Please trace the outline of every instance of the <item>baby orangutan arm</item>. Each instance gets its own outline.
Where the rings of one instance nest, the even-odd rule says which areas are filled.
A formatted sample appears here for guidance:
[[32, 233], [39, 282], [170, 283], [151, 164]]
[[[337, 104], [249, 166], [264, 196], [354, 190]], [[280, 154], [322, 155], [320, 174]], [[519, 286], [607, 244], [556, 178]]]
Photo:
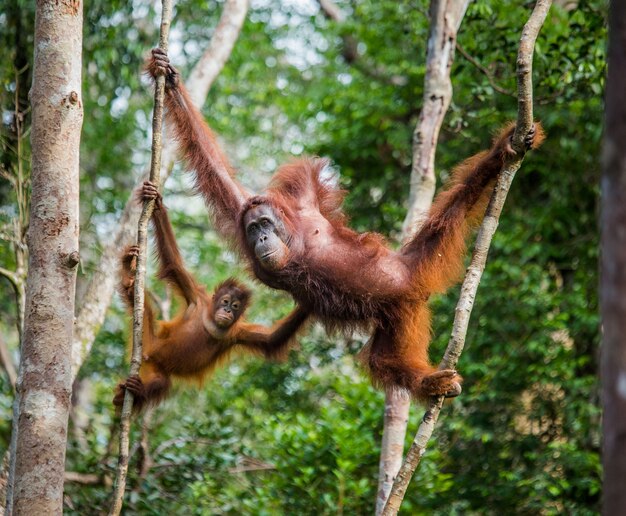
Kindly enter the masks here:
[[159, 262], [159, 277], [173, 285], [185, 299], [187, 305], [196, 303], [198, 286], [193, 277], [185, 268], [181, 254], [177, 244], [175, 235], [165, 207], [162, 202], [162, 197], [155, 185], [149, 181], [145, 181], [139, 191], [139, 195], [142, 201], [149, 200], [154, 200], [155, 204], [151, 219], [155, 230], [156, 244]]
[[310, 312], [298, 307], [286, 317], [277, 322], [270, 328], [261, 325], [253, 324], [242, 324], [240, 328], [240, 333], [235, 336], [238, 343], [247, 348], [261, 353], [266, 359], [279, 359], [283, 358], [293, 342], [299, 330], [301, 329], [308, 318]]

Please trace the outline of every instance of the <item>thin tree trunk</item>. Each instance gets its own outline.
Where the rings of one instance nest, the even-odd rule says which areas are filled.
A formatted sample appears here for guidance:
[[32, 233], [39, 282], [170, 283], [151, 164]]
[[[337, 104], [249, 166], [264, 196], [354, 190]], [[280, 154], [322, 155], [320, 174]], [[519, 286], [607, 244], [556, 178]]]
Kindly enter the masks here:
[[227, 62], [238, 38], [248, 10], [248, 0], [228, 0], [225, 5], [222, 15], [214, 32], [208, 47], [189, 75], [187, 86], [191, 98], [195, 105], [201, 106], [205, 101], [211, 86]]
[[[452, 97], [452, 84], [450, 78], [450, 72], [453, 60], [457, 33], [469, 4], [470, 0], [432, 0], [430, 7], [430, 25], [422, 108], [419, 119], [413, 134], [413, 153], [408, 212], [403, 224], [402, 240], [409, 238], [419, 229], [431, 206], [436, 184], [434, 165], [439, 132]], [[401, 466], [410, 406], [409, 397], [406, 393], [391, 389], [386, 389], [384, 429], [382, 437], [376, 509], [377, 516], [382, 513], [393, 482]]]
[[[144, 287], [146, 271], [146, 260], [148, 223], [154, 209], [155, 200], [145, 200], [143, 204], [142, 212], [138, 224], [137, 238], [138, 252], [134, 286], [133, 319], [133, 342], [130, 371], [129, 376], [138, 375], [142, 360], [142, 348], [144, 305]], [[118, 463], [112, 507], [109, 514], [117, 515], [121, 512], [128, 470], [130, 427], [133, 403], [133, 394], [126, 389], [120, 420], [120, 442]], [[149, 179], [158, 188], [160, 184], [163, 116], [165, 91], [165, 76], [162, 75], [156, 78], [154, 101], [151, 165]], [[167, 53], [172, 6], [172, 0], [162, 0], [162, 16], [160, 29], [159, 48]]]
[[[80, 304], [81, 309], [77, 312], [72, 352], [72, 374], [74, 379], [90, 352], [96, 336], [104, 320], [106, 312], [111, 302], [116, 283], [120, 249], [125, 248], [134, 238], [141, 210], [140, 206], [131, 195], [124, 209], [115, 234], [103, 250], [98, 267], [92, 276]], [[219, 23], [209, 46], [192, 71], [186, 84], [191, 96], [198, 105], [202, 105], [212, 84], [227, 60], [243, 25], [248, 9], [248, 0], [227, 0]], [[162, 160], [165, 180], [174, 163], [176, 154], [174, 141], [165, 141]], [[147, 170], [142, 176], [147, 177]]]
[[[521, 36], [517, 62], [518, 88], [518, 116], [516, 130], [512, 143], [517, 155], [505, 163], [486, 212], [485, 218], [478, 233], [470, 266], [465, 276], [455, 314], [452, 334], [439, 369], [455, 369], [464, 345], [468, 324], [479, 283], [484, 269], [491, 240], [497, 227], [499, 217], [512, 181], [523, 160], [524, 154], [523, 139], [532, 126], [532, 60], [535, 41], [553, 0], [538, 0], [534, 10], [524, 28]], [[386, 516], [397, 514], [412, 476], [420, 462], [439, 416], [444, 398], [438, 397], [430, 402], [421, 424], [395, 481], [383, 513]]]
[[626, 478], [626, 240], [626, 150], [623, 145], [626, 140], [626, 105], [623, 100], [626, 89], [626, 14], [626, 1], [611, 1], [609, 19], [609, 45], [604, 144], [603, 152], [601, 238], [601, 276], [600, 287], [603, 336], [601, 368], [603, 411], [603, 461], [604, 471], [603, 514], [608, 515], [626, 514], [626, 490], [623, 483]]
[[457, 32], [471, 0], [432, 0], [430, 7], [430, 27], [422, 110], [413, 135], [413, 156], [410, 183], [409, 208], [403, 224], [403, 237], [407, 238], [414, 234], [418, 225], [425, 219], [431, 205], [435, 190], [436, 182], [434, 166], [436, 149], [440, 129], [452, 98], [452, 84], [450, 78], [450, 71], [454, 58]]
[[26, 292], [25, 322], [16, 401], [19, 417], [14, 420], [15, 448], [12, 457], [13, 485], [8, 498], [8, 514], [62, 514], [65, 452], [72, 380], [70, 362], [76, 273], [78, 261], [79, 142], [83, 116], [81, 96], [82, 6], [81, 1], [55, 3], [39, 0], [36, 5], [33, 81], [31, 93], [32, 113], [32, 187], [30, 223], [28, 241], [30, 254]]
[[400, 468], [402, 461], [410, 407], [410, 398], [407, 392], [398, 389], [386, 388], [385, 395], [384, 423], [379, 464], [379, 474], [375, 513], [377, 515], [381, 514], [390, 492], [395, 478]]

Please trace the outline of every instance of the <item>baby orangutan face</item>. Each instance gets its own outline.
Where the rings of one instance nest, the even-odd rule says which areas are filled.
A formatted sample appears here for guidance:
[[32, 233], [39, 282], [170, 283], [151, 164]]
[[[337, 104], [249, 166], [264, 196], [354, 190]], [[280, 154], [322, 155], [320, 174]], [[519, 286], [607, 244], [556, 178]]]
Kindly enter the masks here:
[[238, 319], [241, 314], [242, 305], [240, 300], [236, 295], [226, 294], [220, 297], [215, 304], [214, 319], [216, 326], [223, 329], [230, 327]]
[[217, 288], [213, 297], [213, 320], [216, 326], [221, 329], [228, 329], [235, 323], [244, 312], [249, 301], [250, 293], [244, 286], [231, 279]]

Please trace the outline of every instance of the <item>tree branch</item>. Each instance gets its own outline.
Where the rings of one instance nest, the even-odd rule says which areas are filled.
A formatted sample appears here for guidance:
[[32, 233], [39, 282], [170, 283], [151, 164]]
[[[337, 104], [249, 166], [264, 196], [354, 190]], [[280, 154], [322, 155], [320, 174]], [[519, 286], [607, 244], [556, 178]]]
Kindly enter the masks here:
[[0, 267], [0, 276], [3, 276], [7, 278], [11, 283], [14, 288], [18, 287], [19, 280], [17, 274], [12, 271], [9, 270], [2, 267]]
[[[518, 155], [508, 159], [504, 165], [488, 207], [486, 215], [477, 236], [471, 263], [462, 286], [460, 298], [456, 310], [452, 334], [439, 369], [455, 369], [464, 345], [467, 329], [476, 293], [485, 265], [489, 247], [497, 226], [500, 214], [512, 181], [524, 158], [524, 150], [523, 139], [532, 126], [532, 60], [536, 38], [553, 0], [538, 0], [532, 13], [522, 32], [517, 61], [518, 91], [518, 116], [516, 130], [512, 144]], [[414, 440], [395, 482], [383, 515], [395, 515], [398, 511], [411, 478], [423, 455], [440, 413], [444, 398], [440, 397], [431, 400]]]
[[77, 483], [85, 485], [103, 485], [109, 487], [111, 483], [109, 478], [105, 476], [101, 476], [96, 474], [89, 474], [71, 471], [65, 471], [64, 480], [66, 483], [69, 482]]

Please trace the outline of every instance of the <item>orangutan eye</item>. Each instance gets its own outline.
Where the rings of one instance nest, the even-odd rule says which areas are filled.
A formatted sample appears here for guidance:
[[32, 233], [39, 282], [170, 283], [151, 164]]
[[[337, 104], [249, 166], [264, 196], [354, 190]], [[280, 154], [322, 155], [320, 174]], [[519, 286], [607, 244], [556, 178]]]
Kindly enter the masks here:
[[234, 310], [238, 310], [240, 305], [239, 304], [238, 302], [235, 302], [231, 305]]
[[222, 303], [222, 305], [226, 306], [228, 304], [228, 300], [225, 298], [223, 298]]

